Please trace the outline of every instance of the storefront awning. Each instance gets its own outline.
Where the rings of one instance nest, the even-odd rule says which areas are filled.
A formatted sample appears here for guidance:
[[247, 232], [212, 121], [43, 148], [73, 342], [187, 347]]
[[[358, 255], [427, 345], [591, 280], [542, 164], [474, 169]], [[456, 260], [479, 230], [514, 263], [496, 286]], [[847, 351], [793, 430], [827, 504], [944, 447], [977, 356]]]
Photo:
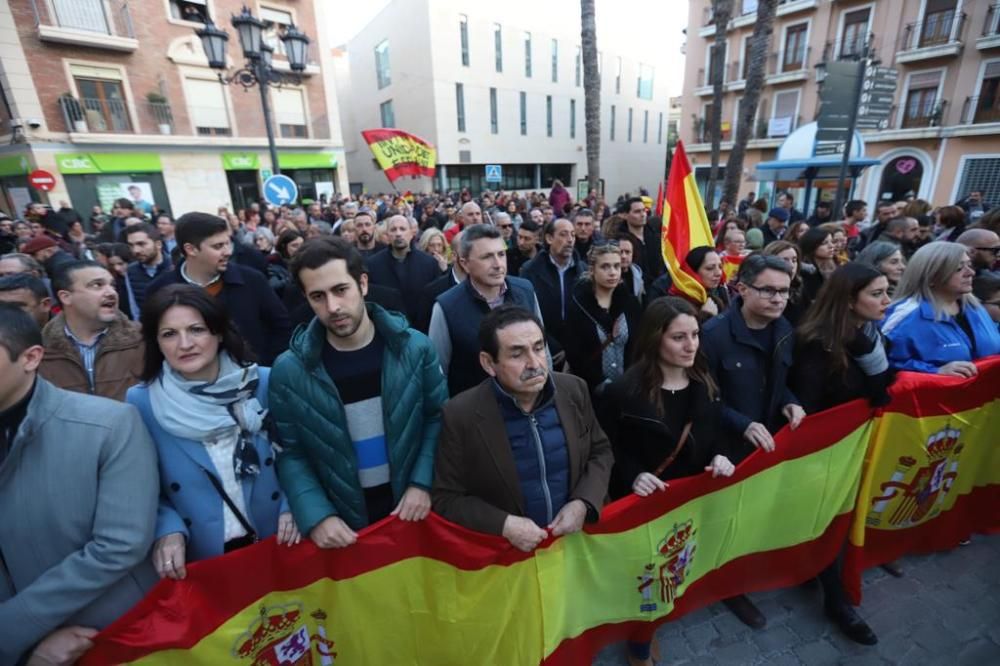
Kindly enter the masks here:
[[278, 152], [279, 165], [281, 169], [336, 169], [338, 164], [335, 153], [327, 151], [320, 152]]
[[0, 156], [0, 177], [23, 175], [27, 175], [31, 169], [30, 161], [26, 153], [15, 154]]
[[255, 153], [239, 152], [222, 152], [223, 169], [228, 171], [233, 170], [259, 170], [260, 166], [260, 162], [259, 155]]
[[[804, 160], [776, 160], [757, 164], [752, 179], [759, 182], [781, 181], [832, 178], [836, 179], [839, 175], [841, 164], [841, 157], [833, 159], [815, 158]], [[849, 160], [849, 174], [855, 174], [862, 169], [881, 163], [878, 159], [856, 157]]]
[[56, 160], [59, 171], [63, 174], [94, 174], [105, 173], [158, 172], [163, 171], [159, 155], [155, 153], [64, 153], [56, 155]]

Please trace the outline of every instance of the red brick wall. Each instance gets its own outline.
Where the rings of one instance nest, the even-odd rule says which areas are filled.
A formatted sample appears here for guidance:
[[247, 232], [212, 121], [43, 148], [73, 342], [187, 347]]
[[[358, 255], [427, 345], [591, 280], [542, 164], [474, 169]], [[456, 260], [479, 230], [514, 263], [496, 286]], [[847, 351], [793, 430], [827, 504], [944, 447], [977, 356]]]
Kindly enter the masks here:
[[[53, 131], [67, 131], [57, 100], [60, 95], [72, 89], [62, 59], [76, 59], [111, 65], [122, 65], [126, 68], [129, 89], [125, 91], [126, 97], [136, 105], [140, 127], [134, 130], [147, 134], [157, 134], [157, 124], [146, 103], [147, 92], [159, 92], [161, 77], [175, 123], [175, 134], [190, 134], [190, 127], [180, 70], [167, 57], [168, 46], [175, 39], [192, 35], [194, 27], [169, 23], [166, 0], [128, 0], [133, 29], [140, 48], [130, 53], [46, 42], [38, 38], [31, 0], [8, 0], [33, 79], [43, 107], [48, 128]], [[260, 137], [265, 135], [259, 92], [253, 88], [245, 94], [240, 86], [229, 86], [238, 133], [242, 137]], [[330, 138], [326, 122], [327, 112], [321, 74], [303, 79], [312, 125], [309, 138]], [[238, 67], [244, 62], [235, 29], [229, 24], [229, 17], [240, 11], [244, 0], [213, 0], [215, 23], [229, 33], [229, 56]], [[287, 0], [283, 5], [295, 11], [300, 29], [311, 38], [309, 60], [319, 62], [316, 25], [312, 2], [300, 0]], [[34, 0], [45, 12], [45, 0]], [[111, 0], [112, 7], [119, 7], [122, 0]]]

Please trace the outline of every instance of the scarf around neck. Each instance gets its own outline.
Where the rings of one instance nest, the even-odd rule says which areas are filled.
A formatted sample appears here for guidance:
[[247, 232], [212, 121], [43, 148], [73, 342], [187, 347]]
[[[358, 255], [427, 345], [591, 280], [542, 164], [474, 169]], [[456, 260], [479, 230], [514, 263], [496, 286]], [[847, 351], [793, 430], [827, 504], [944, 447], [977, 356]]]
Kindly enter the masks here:
[[228, 436], [237, 435], [233, 464], [237, 479], [255, 476], [260, 472], [260, 460], [253, 441], [255, 435], [264, 427], [267, 413], [255, 396], [259, 384], [258, 366], [254, 364], [244, 367], [237, 364], [227, 352], [219, 352], [219, 377], [213, 382], [185, 379], [164, 361], [161, 373], [149, 386], [153, 414], [159, 424], [171, 435], [206, 443]]

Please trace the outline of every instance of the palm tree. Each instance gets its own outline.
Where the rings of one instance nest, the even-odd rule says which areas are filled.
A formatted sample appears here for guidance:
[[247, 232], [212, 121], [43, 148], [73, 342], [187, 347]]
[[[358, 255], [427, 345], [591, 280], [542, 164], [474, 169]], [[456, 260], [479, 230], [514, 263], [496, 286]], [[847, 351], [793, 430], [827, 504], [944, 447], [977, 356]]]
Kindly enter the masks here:
[[713, 87], [713, 101], [709, 118], [711, 145], [711, 165], [705, 201], [708, 206], [712, 206], [717, 182], [722, 133], [721, 129], [725, 58], [727, 49], [726, 40], [726, 31], [732, 15], [732, 0], [713, 0], [712, 6], [715, 35], [709, 72], [710, 82]]
[[745, 94], [739, 104], [737, 127], [732, 149], [729, 154], [726, 166], [723, 190], [723, 198], [733, 202], [737, 201], [747, 143], [754, 129], [754, 121], [760, 101], [760, 96], [764, 81], [766, 61], [772, 36], [777, 0], [759, 0], [757, 7], [757, 18], [750, 42], [749, 63], [746, 74]]
[[594, 0], [581, 0], [581, 54], [584, 78], [585, 110], [586, 144], [588, 189], [600, 190], [600, 95], [601, 81], [598, 66], [598, 57]]

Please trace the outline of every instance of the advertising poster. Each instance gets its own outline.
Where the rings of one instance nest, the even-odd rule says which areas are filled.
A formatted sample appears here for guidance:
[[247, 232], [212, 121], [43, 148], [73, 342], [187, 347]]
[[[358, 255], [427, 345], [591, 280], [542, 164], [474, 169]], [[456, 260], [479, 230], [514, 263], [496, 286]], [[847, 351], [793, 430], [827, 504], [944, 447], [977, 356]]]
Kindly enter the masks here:
[[152, 215], [152, 208], [155, 202], [152, 194], [151, 185], [147, 182], [127, 182], [120, 184], [120, 191], [119, 195], [129, 199], [133, 204], [136, 210], [148, 215]]

